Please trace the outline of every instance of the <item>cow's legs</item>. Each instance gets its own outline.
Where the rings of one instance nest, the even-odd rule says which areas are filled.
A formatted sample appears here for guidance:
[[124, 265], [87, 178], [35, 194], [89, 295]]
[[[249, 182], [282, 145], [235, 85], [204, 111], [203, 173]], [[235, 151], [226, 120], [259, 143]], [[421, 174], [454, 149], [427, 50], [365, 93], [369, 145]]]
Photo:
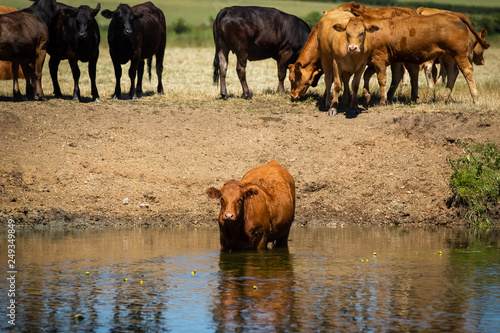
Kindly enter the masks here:
[[411, 102], [415, 102], [416, 103], [419, 97], [418, 94], [418, 83], [419, 69], [419, 65], [417, 64], [405, 64], [408, 71], [410, 77], [411, 91]]
[[342, 88], [342, 83], [340, 75], [341, 72], [337, 65], [337, 64], [334, 60], [333, 67], [333, 81], [334, 91], [333, 98], [330, 105], [329, 111], [329, 115], [332, 116], [337, 114], [337, 111], [339, 104], [338, 100], [339, 94]]
[[33, 71], [28, 62], [23, 62], [22, 64], [21, 62], [21, 67], [25, 76], [26, 84], [26, 97], [29, 98], [34, 98], [34, 83], [32, 77]]
[[281, 59], [277, 61], [278, 65], [278, 77], [279, 81], [278, 88], [278, 92], [283, 92], [285, 91], [284, 86], [284, 81], [286, 77], [287, 68], [286, 63], [283, 59]]
[[34, 71], [35, 93], [35, 99], [39, 99], [41, 101], [45, 101], [46, 99], [43, 92], [41, 78], [42, 80], [42, 70], [46, 54], [46, 50], [40, 50], [37, 55], [35, 62]]
[[229, 49], [223, 48], [221, 48], [218, 52], [219, 63], [220, 87], [220, 93], [221, 97], [226, 101], [228, 97], [226, 85], [226, 77], [228, 65], [228, 61]]
[[246, 79], [246, 74], [247, 56], [245, 55], [238, 55], [237, 58], [237, 63], [236, 70], [242, 87], [243, 93], [242, 97], [246, 99], [251, 99], [252, 95], [249, 90]]
[[80, 97], [79, 80], [81, 74], [76, 58], [72, 57], [68, 57], [70, 58], [68, 59], [72, 72], [74, 83], [73, 100], [76, 101], [80, 101]]
[[397, 62], [391, 64], [391, 84], [389, 90], [387, 94], [387, 100], [390, 101], [392, 100], [399, 85], [404, 75], [404, 68], [403, 63]]
[[275, 242], [275, 247], [287, 247], [288, 245], [288, 240], [290, 229], [288, 229], [288, 230], [282, 237], [278, 238]]
[[385, 64], [378, 64], [380, 65], [375, 65], [375, 69], [377, 72], [377, 78], [379, 83], [380, 89], [380, 99], [379, 106], [383, 106], [385, 105], [387, 100], [386, 83], [386, 68]]
[[349, 84], [350, 74], [346, 72], [343, 72], [341, 76], [342, 76], [342, 82], [343, 90], [341, 99], [341, 103], [345, 105], [347, 105], [349, 102], [350, 91]]
[[157, 93], [162, 94], [164, 94], [164, 89], [162, 83], [163, 62], [164, 48], [165, 47], [161, 48], [160, 46], [160, 50], [156, 55], [156, 71], [158, 80]]
[[371, 99], [371, 96], [369, 88], [369, 83], [370, 79], [375, 72], [375, 69], [373, 65], [367, 67], [363, 75], [364, 85], [363, 90], [363, 94], [366, 100], [366, 105], [367, 107]]
[[[473, 71], [473, 67], [471, 63], [469, 61], [467, 57], [462, 57], [464, 58], [455, 58], [455, 60], [459, 68], [463, 74], [469, 86], [470, 91], [473, 101], [474, 105], [478, 103], [478, 94], [477, 89], [474, 78]], [[448, 81], [451, 81], [451, 76], [450, 74]], [[449, 86], [447, 83], [447, 87]]]
[[53, 84], [54, 96], [58, 97], [62, 97], [62, 95], [58, 81], [58, 67], [60, 63], [61, 60], [53, 56], [51, 56], [49, 62], [49, 66], [51, 79]]
[[446, 104], [449, 101], [451, 93], [459, 73], [458, 67], [454, 61], [446, 61], [444, 65], [446, 67], [446, 71], [448, 75], [447, 85], [446, 86], [443, 97]]
[[324, 98], [325, 104], [325, 108], [328, 108], [329, 112], [330, 112], [332, 100], [331, 90], [333, 79], [333, 69], [330, 63], [327, 69], [324, 63], [322, 66], [324, 70], [325, 76], [324, 74], [325, 88]]
[[358, 110], [359, 107], [358, 102], [358, 93], [360, 81], [364, 71], [366, 67], [366, 62], [364, 62], [355, 73], [352, 82], [352, 96], [350, 108], [352, 110]]
[[[135, 80], [137, 72], [138, 67], [140, 67], [139, 64], [139, 59], [134, 59], [134, 57], [131, 61], [131, 64], [128, 72], [130, 80], [130, 86], [129, 97], [133, 100], [137, 100], [137, 93], [135, 84]], [[144, 62], [142, 62], [142, 69], [144, 65]]]
[[434, 87], [433, 67], [435, 66], [435, 59], [423, 63], [424, 72], [425, 74], [427, 83], [430, 89], [433, 89]]
[[136, 93], [136, 98], [138, 93], [139, 96], [140, 95], [143, 93], [142, 83], [143, 79], [144, 69], [145, 62], [143, 59], [138, 62], [137, 71], [137, 78]]
[[112, 97], [114, 99], [119, 99], [121, 95], [121, 88], [120, 83], [122, 72], [121, 64], [120, 64], [118, 60], [113, 59], [112, 58], [115, 75], [116, 84], [115, 85], [115, 91]]
[[[19, 63], [16, 61], [12, 61], [12, 67], [11, 65], [12, 70], [13, 80], [13, 94], [14, 100], [19, 100], [21, 97], [21, 95], [18, 81], [19, 69]], [[25, 71], [25, 75], [27, 75], [30, 73], [26, 73]]]
[[91, 83], [91, 92], [93, 100], [100, 103], [100, 99], [96, 83], [96, 65], [98, 57], [94, 58], [96, 59], [91, 59], [89, 62], [88, 66], [88, 70]]

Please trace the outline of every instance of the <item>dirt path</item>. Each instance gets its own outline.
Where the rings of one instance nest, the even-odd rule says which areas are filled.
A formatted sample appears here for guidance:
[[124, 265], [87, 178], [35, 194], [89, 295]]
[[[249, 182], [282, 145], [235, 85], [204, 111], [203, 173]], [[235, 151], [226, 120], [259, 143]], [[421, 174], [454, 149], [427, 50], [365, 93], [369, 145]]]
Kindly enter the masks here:
[[446, 202], [451, 196], [448, 181], [451, 170], [446, 161], [447, 156], [458, 156], [463, 149], [454, 144], [455, 140], [483, 142], [488, 139], [500, 143], [500, 117], [489, 114], [459, 114], [399, 105], [371, 109], [354, 118], [342, 114], [332, 117], [315, 109], [272, 100], [267, 106], [265, 99], [223, 101], [215, 100], [182, 103], [169, 101], [165, 97], [151, 96], [136, 102], [107, 100], [101, 103], [81, 103], [52, 99], [45, 103], [31, 102], [1, 102], [0, 122], [2, 130], [0, 142], [0, 216], [2, 221], [12, 218], [24, 226], [80, 226], [169, 225], [215, 225], [219, 204], [205, 196], [205, 190], [210, 186], [221, 187], [226, 180], [241, 177], [250, 168], [276, 158], [296, 178], [297, 190], [296, 224], [411, 223], [447, 224], [463, 221], [454, 208], [447, 208]]

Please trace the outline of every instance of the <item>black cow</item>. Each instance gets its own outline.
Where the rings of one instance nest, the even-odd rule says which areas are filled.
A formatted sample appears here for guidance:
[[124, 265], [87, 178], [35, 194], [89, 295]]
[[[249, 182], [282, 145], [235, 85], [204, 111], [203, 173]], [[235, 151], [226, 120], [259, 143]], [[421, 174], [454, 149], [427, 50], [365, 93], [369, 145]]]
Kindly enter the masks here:
[[229, 50], [237, 55], [237, 64], [236, 68], [243, 91], [243, 97], [250, 100], [251, 96], [246, 80], [246, 68], [247, 60], [253, 61], [271, 58], [276, 59], [278, 66], [278, 76], [279, 80], [278, 91], [284, 93], [284, 82], [288, 65], [295, 62], [309, 37], [310, 29], [307, 23], [295, 16], [290, 15], [273, 8], [250, 6], [235, 6], [223, 8], [218, 14], [213, 25], [213, 32], [216, 49], [214, 61], [214, 73], [213, 78], [214, 84], [218, 84], [220, 70], [220, 92], [223, 99], [228, 99], [225, 79], [227, 70]]
[[40, 100], [45, 100], [41, 83], [42, 69], [46, 54], [49, 38], [49, 26], [53, 17], [57, 14], [56, 4], [55, 0], [37, 0], [28, 8], [14, 12], [0, 15], [0, 60], [12, 61], [13, 87], [13, 94], [15, 99], [19, 99], [21, 95], [19, 91], [18, 76], [20, 64], [27, 80], [26, 93], [28, 97], [34, 97]]
[[100, 37], [99, 28], [95, 18], [101, 7], [100, 2], [94, 10], [87, 5], [83, 5], [77, 8], [61, 3], [57, 3], [58, 15], [52, 22], [49, 30], [50, 34], [50, 39], [47, 51], [51, 56], [49, 63], [50, 73], [54, 89], [54, 94], [57, 98], [62, 96], [61, 90], [58, 81], [58, 67], [62, 59], [68, 59], [72, 71], [74, 82], [73, 100], [80, 101], [80, 91], [79, 86], [80, 70], [78, 66], [78, 61], [88, 62], [88, 70], [91, 83], [91, 91], [92, 97], [95, 101], [99, 101], [99, 96], [96, 84], [96, 65], [99, 55], [99, 49]]
[[[144, 69], [144, 59], [148, 59], [148, 68], [149, 76], [151, 79], [151, 59], [155, 54], [156, 60], [156, 70], [158, 78], [157, 92], [163, 95], [162, 75], [164, 54], [166, 42], [166, 26], [164, 13], [151, 2], [147, 2], [131, 7], [125, 4], [120, 4], [115, 11], [103, 10], [101, 14], [106, 18], [111, 19], [108, 31], [108, 42], [115, 72], [116, 82], [115, 91], [113, 97], [117, 100], [121, 94], [120, 80], [122, 72], [121, 65], [126, 63], [130, 60], [129, 76], [131, 81], [130, 98], [137, 99], [137, 93], [142, 94], [142, 80]], [[136, 71], [138, 76], [136, 89], [134, 84]]]

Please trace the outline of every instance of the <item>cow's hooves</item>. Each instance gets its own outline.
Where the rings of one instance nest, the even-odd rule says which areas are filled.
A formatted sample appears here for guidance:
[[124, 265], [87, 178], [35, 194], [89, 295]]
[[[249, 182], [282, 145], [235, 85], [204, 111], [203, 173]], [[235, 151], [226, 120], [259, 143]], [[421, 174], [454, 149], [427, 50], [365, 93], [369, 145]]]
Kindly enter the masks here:
[[73, 97], [73, 101], [79, 102], [81, 100], [77, 97]]
[[101, 102], [101, 101], [99, 97], [98, 97], [93, 100], [96, 102]]
[[328, 115], [331, 116], [335, 116], [337, 114], [337, 110], [329, 110]]
[[221, 99], [224, 100], [228, 100], [228, 95], [221, 95]]

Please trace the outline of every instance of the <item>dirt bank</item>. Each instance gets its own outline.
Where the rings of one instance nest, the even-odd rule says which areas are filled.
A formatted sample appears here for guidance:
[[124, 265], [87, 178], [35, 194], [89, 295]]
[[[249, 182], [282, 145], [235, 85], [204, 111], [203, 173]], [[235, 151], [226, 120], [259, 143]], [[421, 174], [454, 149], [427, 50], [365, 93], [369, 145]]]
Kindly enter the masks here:
[[186, 225], [191, 226], [216, 225], [215, 219], [219, 208], [218, 203], [205, 196], [205, 190], [212, 186], [220, 187], [227, 180], [241, 177], [250, 168], [276, 158], [296, 178], [297, 190], [296, 225], [365, 223], [369, 224], [410, 223], [446, 224], [463, 222], [455, 207], [448, 208], [446, 202], [451, 196], [448, 181], [451, 170], [446, 161], [447, 157], [462, 154], [462, 148], [453, 143], [458, 139], [467, 142], [500, 141], [500, 117], [493, 114], [442, 112], [430, 107], [397, 105], [370, 109], [355, 117], [343, 114], [332, 117], [310, 105], [292, 104], [285, 98], [255, 97], [251, 102], [235, 98], [229, 101], [210, 99], [202, 101], [170, 102], [167, 96], [147, 96], [138, 102], [106, 100], [100, 103], [76, 103], [71, 101], [52, 99], [44, 103], [30, 101], [15, 103], [1, 100], [0, 125], [2, 129], [0, 144], [0, 214], [2, 222], [12, 218], [23, 226], [73, 226]]

